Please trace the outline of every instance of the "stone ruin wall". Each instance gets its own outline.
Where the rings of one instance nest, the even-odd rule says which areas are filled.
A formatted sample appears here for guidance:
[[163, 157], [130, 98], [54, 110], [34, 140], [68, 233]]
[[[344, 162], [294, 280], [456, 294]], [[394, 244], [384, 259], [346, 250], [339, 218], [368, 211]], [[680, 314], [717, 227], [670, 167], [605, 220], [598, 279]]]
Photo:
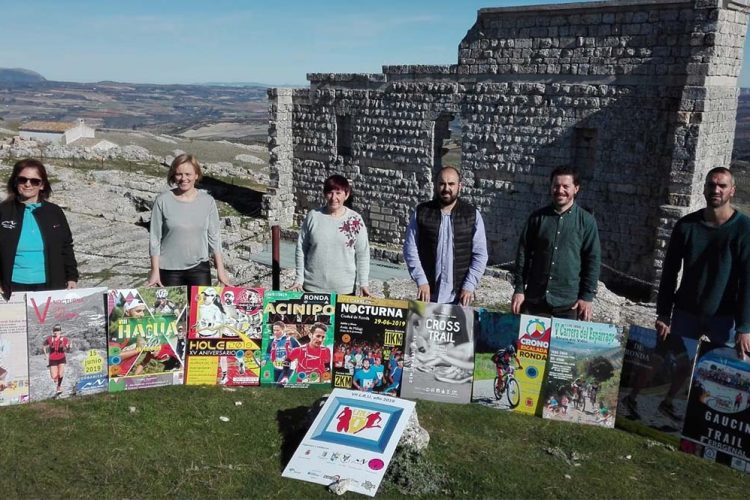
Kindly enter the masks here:
[[[714, 165], [730, 165], [740, 72], [747, 19], [747, 2], [695, 1], [605, 2], [480, 10], [476, 22], [459, 46], [459, 64], [448, 66], [385, 66], [383, 74], [310, 74], [310, 89], [271, 89], [270, 138], [272, 182], [267, 214], [284, 225], [299, 221], [306, 211], [322, 204], [321, 187], [326, 176], [339, 172], [352, 180], [356, 194], [355, 207], [364, 216], [373, 242], [397, 248], [401, 244], [408, 218], [416, 204], [432, 197], [435, 142], [442, 143], [438, 122], [447, 117], [457, 120], [462, 129], [461, 166], [464, 177], [463, 197], [478, 207], [486, 221], [491, 264], [512, 262], [519, 232], [529, 212], [548, 202], [548, 175], [556, 165], [578, 162], [584, 178], [579, 202], [594, 213], [598, 221], [605, 265], [651, 283], [658, 276], [663, 250], [675, 219], [702, 204], [702, 179]], [[351, 155], [338, 155], [337, 116], [351, 117]]]

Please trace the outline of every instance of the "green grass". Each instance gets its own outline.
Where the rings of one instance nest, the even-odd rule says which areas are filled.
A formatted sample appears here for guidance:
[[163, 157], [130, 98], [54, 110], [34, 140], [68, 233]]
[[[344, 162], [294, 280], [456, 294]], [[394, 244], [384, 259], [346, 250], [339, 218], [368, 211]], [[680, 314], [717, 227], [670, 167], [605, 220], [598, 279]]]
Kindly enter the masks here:
[[[328, 496], [322, 486], [281, 478], [280, 473], [296, 439], [282, 435], [294, 427], [309, 404], [324, 393], [324, 389], [282, 390], [250, 388], [229, 392], [214, 387], [171, 387], [70, 400], [53, 401], [0, 409], [0, 490], [4, 499], [52, 496], [98, 498], [191, 497], [316, 498]], [[432, 434], [425, 460], [444, 478], [442, 494], [489, 498], [510, 497], [601, 498], [710, 497], [720, 491], [724, 498], [745, 498], [750, 479], [738, 472], [656, 445], [642, 437], [620, 431], [548, 421], [474, 405], [450, 405], [418, 401], [420, 423]], [[383, 483], [378, 497], [397, 497], [401, 495], [393, 485]], [[230, 422], [220, 422], [219, 416], [229, 417]]]

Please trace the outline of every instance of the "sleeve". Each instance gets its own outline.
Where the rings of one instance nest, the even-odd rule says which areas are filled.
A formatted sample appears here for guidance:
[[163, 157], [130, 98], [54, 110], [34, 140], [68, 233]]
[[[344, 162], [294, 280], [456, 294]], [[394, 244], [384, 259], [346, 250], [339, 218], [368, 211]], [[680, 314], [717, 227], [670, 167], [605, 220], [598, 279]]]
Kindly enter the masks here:
[[209, 196], [210, 200], [210, 204], [208, 218], [208, 227], [207, 238], [209, 251], [211, 255], [217, 253], [221, 254], [221, 235], [220, 224], [217, 205], [213, 197]]
[[742, 236], [743, 240], [740, 247], [738, 287], [737, 306], [735, 319], [736, 333], [750, 333], [750, 236], [747, 229]]
[[299, 284], [304, 284], [304, 277], [305, 255], [308, 247], [309, 229], [309, 220], [312, 213], [308, 213], [304, 220], [302, 225], [299, 231], [295, 254], [296, 276], [295, 281]]
[[589, 302], [593, 301], [596, 294], [600, 272], [601, 260], [601, 250], [596, 221], [593, 216], [586, 217], [585, 231], [581, 251], [581, 276], [579, 294], [579, 299]]
[[73, 240], [71, 231], [62, 209], [60, 209], [60, 220], [62, 227], [62, 245], [61, 250], [66, 281], [73, 281], [77, 282], [79, 279], [79, 275], [77, 267], [77, 262], [75, 257]]
[[662, 271], [657, 300], [657, 314], [658, 318], [668, 323], [670, 322], [671, 318], [677, 284], [678, 275], [682, 264], [682, 257], [684, 253], [684, 240], [683, 227], [682, 223], [678, 221], [672, 232], [662, 266]]
[[357, 219], [361, 225], [361, 229], [357, 237], [355, 245], [355, 254], [357, 282], [358, 287], [369, 287], [370, 257], [370, 250], [368, 232], [363, 220], [359, 216]]
[[472, 258], [469, 269], [463, 284], [462, 288], [472, 293], [477, 287], [480, 280], [484, 273], [488, 259], [488, 255], [486, 233], [483, 218], [477, 209], [474, 227], [474, 232], [472, 242]]
[[531, 221], [531, 216], [526, 222], [519, 237], [519, 241], [516, 256], [514, 275], [514, 293], [525, 293], [525, 283], [528, 272], [529, 259], [527, 254], [529, 243], [529, 237]]
[[161, 247], [163, 224], [163, 209], [161, 200], [158, 196], [152, 207], [151, 218], [149, 228], [149, 256], [159, 256], [161, 253]]
[[406, 232], [403, 248], [404, 259], [411, 277], [416, 283], [419, 286], [429, 283], [420, 261], [416, 242], [418, 237], [417, 233], [416, 210], [412, 213]]

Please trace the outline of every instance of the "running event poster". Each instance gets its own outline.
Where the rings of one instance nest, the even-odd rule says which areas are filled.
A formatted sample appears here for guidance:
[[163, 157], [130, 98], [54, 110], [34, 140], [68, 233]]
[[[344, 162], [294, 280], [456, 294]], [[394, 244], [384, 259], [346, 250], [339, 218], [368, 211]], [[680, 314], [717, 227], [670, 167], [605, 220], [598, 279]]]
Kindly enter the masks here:
[[395, 396], [399, 395], [404, 362], [403, 351], [409, 305], [407, 301], [345, 295], [337, 295], [333, 361], [334, 371], [334, 387], [389, 394]]
[[348, 490], [371, 496], [375, 496], [402, 434], [415, 407], [415, 402], [384, 395], [336, 388], [327, 399], [282, 473], [283, 477], [297, 479], [324, 485], [329, 485], [341, 480], [351, 481]]
[[681, 450], [701, 456], [705, 459], [726, 465], [743, 472], [750, 473], [750, 400], [750, 361], [739, 359], [734, 349], [720, 344], [701, 342], [694, 367], [682, 433]]
[[543, 390], [544, 396], [543, 418], [595, 425], [611, 428], [614, 426], [619, 384], [625, 345], [624, 334], [615, 325], [553, 318], [547, 374]]
[[547, 318], [528, 315], [521, 315], [518, 333], [517, 353], [523, 367], [515, 371], [515, 377], [518, 382], [520, 395], [518, 399], [519, 403], [514, 410], [521, 413], [533, 415], [541, 415], [541, 407], [540, 402], [542, 395], [542, 389], [547, 363], [549, 346], [551, 334], [551, 319]]
[[[659, 342], [656, 330], [635, 325], [630, 325], [627, 340], [620, 384], [616, 426], [632, 432], [645, 432], [649, 428], [664, 433], [666, 437], [676, 445], [678, 444], [686, 408], [690, 377], [698, 345], [698, 340], [669, 334], [664, 341]], [[665, 399], [670, 391], [674, 393], [671, 400], [671, 408], [665, 408]]]
[[267, 290], [264, 296], [263, 319], [263, 336], [260, 356], [261, 372], [261, 385], [271, 385], [279, 387], [306, 387], [310, 385], [330, 385], [332, 381], [332, 350], [334, 339], [336, 293], [316, 293], [289, 291], [275, 291]]
[[208, 286], [193, 286], [190, 295], [190, 313], [188, 325], [187, 340], [178, 330], [178, 346], [177, 351], [180, 358], [185, 354], [185, 383], [189, 385], [203, 384], [208, 385], [249, 386], [260, 385], [260, 366], [257, 360], [262, 334], [262, 321], [263, 289], [255, 288]]
[[108, 391], [107, 352], [107, 322], [105, 305], [106, 287], [35, 292], [27, 292], [26, 299], [28, 332], [29, 378], [30, 401], [35, 401], [104, 392]]
[[6, 406], [25, 403], [29, 402], [29, 389], [26, 310], [25, 293], [13, 293], [9, 301], [0, 300], [0, 406]]
[[115, 289], [108, 291], [107, 302], [109, 323], [108, 340], [109, 392], [115, 392], [171, 385], [183, 384], [183, 360], [178, 353], [180, 331], [185, 332], [187, 319], [187, 294], [186, 287], [149, 287], [147, 288]]
[[[510, 391], [500, 391], [498, 384], [498, 367], [493, 358], [497, 352], [505, 349], [517, 339], [519, 328], [519, 316], [508, 313], [490, 311], [484, 308], [480, 308], [475, 313], [475, 329], [474, 378], [472, 388], [472, 402], [498, 409], [509, 410], [518, 405], [519, 401]], [[512, 370], [516, 362], [512, 362]]]
[[442, 402], [459, 403], [469, 403], [471, 399], [474, 367], [474, 312], [472, 308], [448, 304], [427, 303], [418, 301], [410, 301], [405, 348], [405, 364], [402, 380], [401, 397], [425, 399]]

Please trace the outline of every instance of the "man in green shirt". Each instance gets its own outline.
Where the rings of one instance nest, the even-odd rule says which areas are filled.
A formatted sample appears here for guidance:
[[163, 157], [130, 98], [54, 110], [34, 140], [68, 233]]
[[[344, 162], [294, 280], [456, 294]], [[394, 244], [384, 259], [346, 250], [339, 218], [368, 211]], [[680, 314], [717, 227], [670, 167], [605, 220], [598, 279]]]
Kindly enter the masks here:
[[550, 176], [551, 204], [532, 213], [526, 223], [519, 240], [514, 277], [515, 288], [511, 305], [513, 314], [525, 313], [588, 321], [592, 315], [592, 303], [596, 292], [600, 269], [601, 253], [597, 227], [594, 217], [575, 203], [575, 198], [580, 188], [578, 173], [570, 167], [557, 167]]

